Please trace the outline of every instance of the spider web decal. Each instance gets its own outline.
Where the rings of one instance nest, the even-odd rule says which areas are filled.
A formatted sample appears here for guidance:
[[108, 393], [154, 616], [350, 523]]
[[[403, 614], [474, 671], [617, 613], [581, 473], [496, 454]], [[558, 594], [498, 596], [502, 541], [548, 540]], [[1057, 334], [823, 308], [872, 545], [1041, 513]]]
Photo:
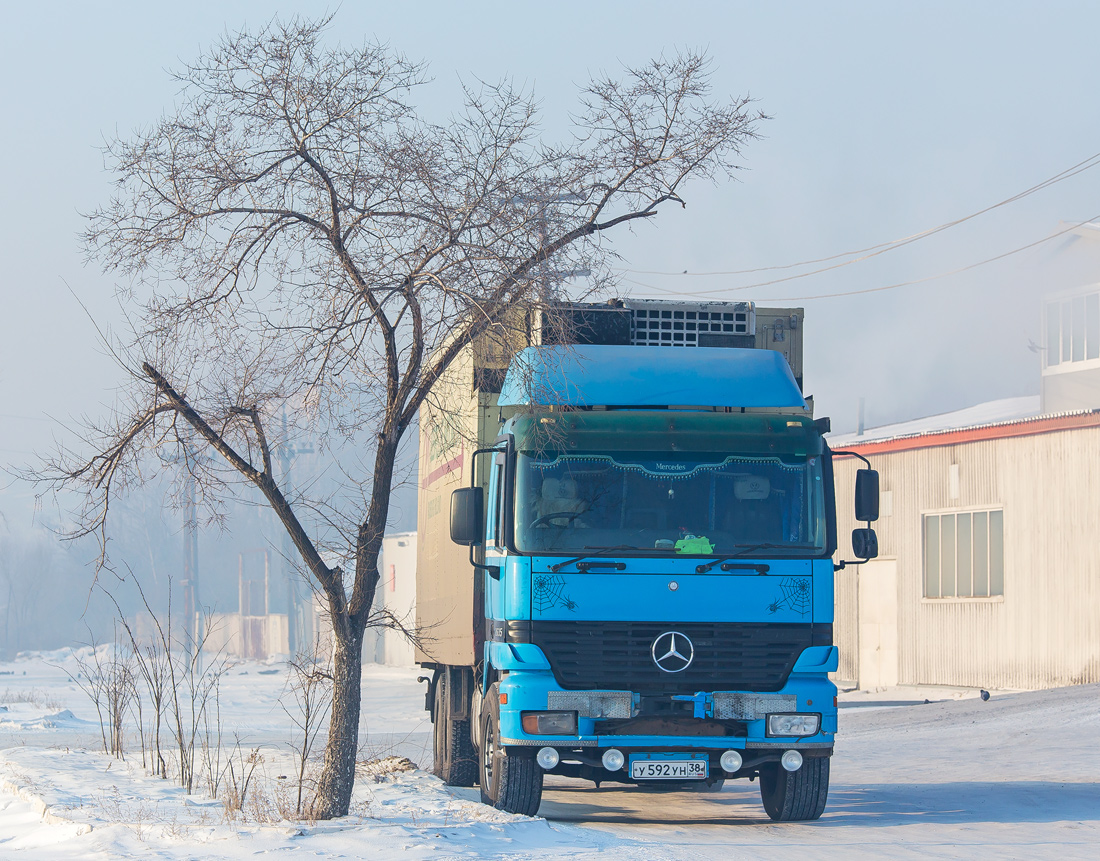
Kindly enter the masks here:
[[772, 603], [768, 608], [770, 613], [775, 613], [785, 608], [804, 616], [810, 612], [812, 595], [810, 578], [798, 577], [789, 577], [784, 579], [780, 585], [781, 597]]
[[532, 600], [535, 609], [540, 613], [560, 605], [570, 610], [575, 609], [576, 603], [563, 594], [565, 580], [562, 576], [554, 574], [536, 574], [533, 579]]

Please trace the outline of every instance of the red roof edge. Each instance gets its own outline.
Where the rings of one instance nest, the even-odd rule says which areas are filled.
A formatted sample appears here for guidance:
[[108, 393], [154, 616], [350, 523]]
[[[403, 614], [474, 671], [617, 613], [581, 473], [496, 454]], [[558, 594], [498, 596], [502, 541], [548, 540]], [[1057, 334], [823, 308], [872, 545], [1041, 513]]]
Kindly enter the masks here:
[[1100, 427], [1100, 409], [1089, 412], [1058, 416], [1032, 418], [1016, 421], [956, 430], [934, 431], [916, 435], [872, 442], [845, 445], [842, 450], [852, 450], [864, 455], [878, 454], [946, 446], [988, 440], [1028, 436], [1089, 427]]

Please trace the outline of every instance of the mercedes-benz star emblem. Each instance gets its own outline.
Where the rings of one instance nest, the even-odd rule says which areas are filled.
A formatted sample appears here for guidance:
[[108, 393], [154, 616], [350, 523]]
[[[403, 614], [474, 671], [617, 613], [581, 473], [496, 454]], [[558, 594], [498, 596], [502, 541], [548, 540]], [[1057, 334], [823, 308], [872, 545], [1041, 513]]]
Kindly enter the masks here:
[[660, 634], [654, 641], [651, 649], [654, 662], [661, 670], [671, 673], [676, 673], [685, 670], [692, 662], [694, 655], [693, 645], [690, 639], [681, 632], [671, 631]]

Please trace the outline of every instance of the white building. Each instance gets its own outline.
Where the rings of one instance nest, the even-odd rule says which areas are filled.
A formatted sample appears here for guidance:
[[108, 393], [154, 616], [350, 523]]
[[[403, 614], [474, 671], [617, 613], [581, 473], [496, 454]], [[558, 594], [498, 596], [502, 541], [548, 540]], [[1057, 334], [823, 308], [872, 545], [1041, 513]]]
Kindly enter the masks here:
[[1100, 406], [1100, 283], [1081, 288], [1049, 294], [1044, 298], [1041, 396], [1043, 412], [1055, 412]]
[[[383, 608], [411, 631], [415, 623], [416, 532], [403, 532], [385, 535], [379, 561], [380, 578], [375, 605]], [[369, 633], [364, 652], [365, 659], [390, 666], [410, 667], [415, 665], [413, 645], [400, 630], [390, 629], [374, 629]]]
[[[879, 559], [837, 572], [835, 639], [842, 655], [839, 676], [868, 689], [896, 684], [932, 684], [1011, 688], [1040, 688], [1100, 681], [1100, 408], [1038, 414], [1038, 398], [997, 402], [915, 423], [830, 440], [831, 448], [859, 451], [880, 473]], [[854, 559], [848, 537], [855, 526], [849, 503], [859, 460], [838, 456], [835, 466], [838, 507], [838, 559]]]
[[[1043, 299], [1040, 395], [992, 402], [957, 412], [829, 439], [830, 448], [858, 451], [880, 472], [879, 559], [837, 571], [835, 640], [842, 654], [838, 677], [869, 689], [901, 683], [1016, 688], [1039, 688], [1100, 681], [1100, 283], [1048, 294]], [[853, 559], [849, 539], [854, 523], [850, 507], [855, 471], [863, 465], [854, 457], [837, 457], [835, 467], [838, 508], [838, 559]], [[1100, 238], [1100, 224], [1076, 228], [1073, 241], [1089, 252]]]

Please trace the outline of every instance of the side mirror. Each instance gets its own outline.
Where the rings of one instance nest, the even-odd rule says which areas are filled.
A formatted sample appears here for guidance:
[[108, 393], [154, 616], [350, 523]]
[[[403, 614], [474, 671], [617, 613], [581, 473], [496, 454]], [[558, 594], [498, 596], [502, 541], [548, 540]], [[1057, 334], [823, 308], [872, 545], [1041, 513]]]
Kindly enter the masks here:
[[858, 528], [852, 531], [852, 547], [855, 556], [863, 560], [873, 559], [878, 557], [878, 543], [876, 534], [874, 530], [870, 528]]
[[872, 522], [879, 518], [879, 475], [876, 470], [868, 469], [859, 469], [856, 475], [855, 498], [855, 516], [857, 521]]
[[484, 522], [483, 511], [483, 489], [479, 487], [468, 487], [454, 490], [451, 497], [450, 530], [451, 540], [458, 544], [473, 545], [480, 544], [483, 539]]

